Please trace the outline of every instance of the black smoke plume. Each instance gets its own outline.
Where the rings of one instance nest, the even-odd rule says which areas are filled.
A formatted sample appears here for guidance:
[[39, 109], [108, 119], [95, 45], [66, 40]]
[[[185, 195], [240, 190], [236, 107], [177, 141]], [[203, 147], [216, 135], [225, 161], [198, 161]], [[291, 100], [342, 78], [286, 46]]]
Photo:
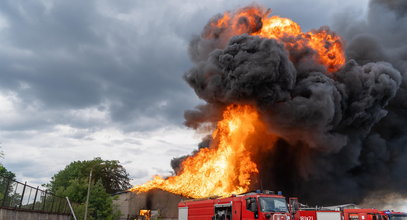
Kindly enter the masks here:
[[[221, 16], [213, 17], [200, 35], [191, 41], [190, 52], [194, 67], [185, 74], [184, 78], [197, 94], [206, 104], [185, 112], [186, 125], [198, 130], [201, 126], [214, 125], [220, 118], [225, 106], [232, 104], [248, 104], [256, 106], [271, 132], [280, 137], [275, 146], [268, 154], [256, 155], [254, 159], [260, 168], [259, 180], [252, 188], [261, 187], [273, 190], [283, 190], [287, 196], [299, 196], [301, 200], [310, 204], [324, 205], [362, 201], [368, 195], [376, 191], [395, 193], [407, 196], [407, 93], [406, 86], [407, 56], [407, 3], [403, 1], [372, 0], [369, 5], [368, 19], [356, 23], [354, 19], [341, 17], [341, 21], [336, 24], [339, 33], [343, 34], [346, 45], [347, 62], [338, 72], [330, 73], [311, 57], [316, 52], [309, 48], [286, 47], [282, 44], [286, 41], [296, 41], [287, 37], [279, 40], [269, 39], [247, 35], [261, 28], [261, 19], [257, 17], [258, 25], [254, 27], [246, 26], [245, 17], [240, 18], [243, 32], [233, 37], [228, 29], [214, 27], [210, 22], [216, 22]], [[177, 172], [181, 162], [185, 157], [172, 160], [173, 169]], [[208, 147], [211, 139], [207, 137], [203, 142], [201, 147]], [[330, 31], [327, 27], [323, 27], [325, 31]]]

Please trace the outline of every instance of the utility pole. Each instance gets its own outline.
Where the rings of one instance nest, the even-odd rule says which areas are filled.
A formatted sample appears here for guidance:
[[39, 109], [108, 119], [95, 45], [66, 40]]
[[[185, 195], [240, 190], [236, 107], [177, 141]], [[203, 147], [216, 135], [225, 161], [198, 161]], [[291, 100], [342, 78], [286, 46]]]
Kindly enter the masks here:
[[91, 181], [93, 168], [91, 168], [89, 177], [89, 181], [87, 195], [85, 207], [85, 213], [84, 220], [87, 220], [88, 209], [88, 205], [89, 201], [90, 191]]

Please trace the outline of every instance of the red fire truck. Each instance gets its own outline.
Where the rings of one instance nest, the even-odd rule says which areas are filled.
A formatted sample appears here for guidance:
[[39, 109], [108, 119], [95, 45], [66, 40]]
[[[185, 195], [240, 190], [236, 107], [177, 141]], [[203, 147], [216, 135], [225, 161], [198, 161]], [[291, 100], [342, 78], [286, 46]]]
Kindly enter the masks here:
[[340, 211], [330, 210], [301, 210], [301, 209], [293, 213], [294, 217], [294, 219], [292, 220], [341, 220], [342, 215]]
[[343, 212], [344, 220], [407, 220], [407, 213], [401, 212], [389, 211], [380, 211], [376, 209], [343, 209]]
[[[312, 220], [317, 219], [313, 216], [318, 216], [318, 211], [319, 212], [326, 212], [325, 215], [334, 216], [334, 212], [340, 213], [341, 219], [344, 220], [407, 220], [407, 213], [402, 212], [388, 211], [380, 211], [377, 209], [353, 208], [336, 208], [334, 206], [327, 208], [332, 210], [328, 210], [326, 208], [312, 209], [313, 208], [300, 209], [295, 215], [294, 220]], [[325, 217], [323, 217], [324, 214], [319, 213], [319, 215], [325, 219], [328, 219]], [[325, 209], [326, 211], [322, 210]]]
[[382, 219], [382, 215], [380, 214], [379, 210], [375, 209], [343, 209], [343, 212], [344, 220], [384, 220], [386, 219]]
[[268, 219], [279, 220], [290, 220], [291, 216], [287, 204], [285, 197], [280, 194], [282, 193], [275, 194], [271, 191], [263, 192], [255, 192], [239, 195], [235, 195], [225, 198], [211, 198], [196, 200], [183, 201], [178, 204], [179, 211], [178, 216], [178, 220], [199, 220], [203, 219], [222, 220], [244, 220], [255, 219], [264, 220]]

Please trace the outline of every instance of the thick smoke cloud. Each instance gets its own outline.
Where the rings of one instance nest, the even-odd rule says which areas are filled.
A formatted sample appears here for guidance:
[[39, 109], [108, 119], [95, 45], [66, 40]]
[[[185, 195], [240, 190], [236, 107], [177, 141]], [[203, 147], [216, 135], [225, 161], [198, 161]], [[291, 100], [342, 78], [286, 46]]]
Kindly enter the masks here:
[[185, 75], [185, 79], [194, 90], [199, 97], [210, 103], [218, 103], [227, 104], [243, 102], [248, 103], [253, 102], [260, 105], [270, 105], [276, 102], [288, 100], [289, 95], [289, 91], [293, 88], [296, 76], [296, 71], [293, 64], [289, 60], [283, 45], [279, 44], [276, 40], [242, 35], [231, 39], [228, 45], [224, 50], [220, 49], [214, 50], [210, 55], [207, 61], [199, 64], [191, 70]]
[[[347, 63], [337, 72], [329, 73], [311, 57], [314, 52], [311, 48], [284, 47], [280, 41], [293, 41], [287, 37], [279, 41], [246, 35], [261, 27], [241, 28], [245, 31], [232, 38], [228, 29], [215, 29], [210, 23], [221, 17], [214, 17], [205, 28], [201, 36], [196, 38], [191, 42], [190, 53], [195, 66], [185, 74], [185, 80], [195, 91], [197, 95], [208, 103], [185, 113], [186, 125], [195, 129], [217, 122], [225, 106], [233, 103], [255, 105], [273, 133], [280, 137], [275, 147], [267, 154], [255, 155], [254, 159], [259, 166], [259, 180], [252, 188], [261, 187], [284, 191], [286, 195], [299, 196], [302, 201], [312, 204], [333, 204], [349, 202], [359, 202], [375, 191], [398, 193], [407, 196], [407, 136], [406, 91], [407, 51], [406, 42], [407, 4], [393, 1], [373, 0], [370, 4], [370, 9], [367, 21], [354, 24], [337, 23], [338, 29], [343, 34], [346, 42]], [[172, 163], [174, 170], [178, 170], [183, 157], [174, 159]], [[206, 138], [203, 142], [205, 147], [209, 146], [210, 139]], [[242, 17], [243, 27], [245, 23]]]

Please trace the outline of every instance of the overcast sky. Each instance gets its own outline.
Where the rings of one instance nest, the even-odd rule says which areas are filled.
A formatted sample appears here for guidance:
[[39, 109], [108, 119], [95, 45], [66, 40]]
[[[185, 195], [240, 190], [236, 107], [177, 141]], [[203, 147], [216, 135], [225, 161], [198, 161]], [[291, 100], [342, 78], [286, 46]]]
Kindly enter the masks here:
[[[253, 1], [240, 1], [213, 0], [207, 1], [163, 0], [119, 0], [115, 1], [91, 0], [2, 0], [0, 5], [0, 146], [5, 155], [0, 162], [17, 175], [17, 179], [33, 185], [39, 185], [48, 182], [51, 176], [71, 162], [77, 160], [89, 160], [98, 156], [108, 160], [119, 160], [131, 175], [133, 184], [142, 183], [156, 174], [167, 175], [171, 172], [170, 159], [189, 153], [196, 148], [201, 136], [183, 126], [183, 112], [201, 102], [182, 79], [182, 75], [191, 65], [187, 52], [188, 43], [192, 36], [199, 34], [209, 18], [224, 11], [247, 5]], [[256, 2], [273, 9], [273, 14], [291, 18], [306, 30], [332, 24], [337, 14], [346, 12], [362, 17], [367, 8], [367, 0], [269, 0]]]

